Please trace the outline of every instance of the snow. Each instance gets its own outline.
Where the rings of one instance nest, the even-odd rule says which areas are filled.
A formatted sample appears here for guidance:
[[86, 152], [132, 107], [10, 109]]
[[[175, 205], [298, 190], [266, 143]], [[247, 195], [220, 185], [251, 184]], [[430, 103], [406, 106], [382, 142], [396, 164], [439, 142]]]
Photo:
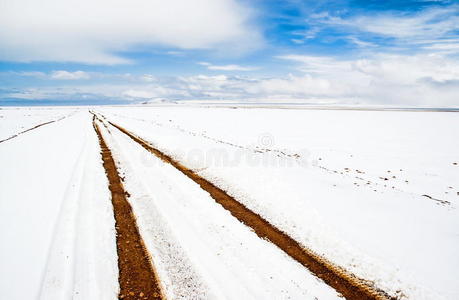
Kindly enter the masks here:
[[0, 108], [0, 141], [8, 138], [18, 133], [43, 123], [60, 119], [67, 116], [76, 111], [76, 108], [15, 108]]
[[[241, 107], [196, 107], [177, 104], [141, 107], [97, 107], [107, 118], [140, 136], [220, 187], [305, 246], [393, 295], [410, 299], [459, 299], [459, 185], [459, 119], [454, 112], [336, 110]], [[59, 120], [0, 143], [0, 287], [4, 299], [116, 299], [119, 290], [113, 209], [91, 117], [85, 108], [0, 108], [0, 140], [45, 122]], [[101, 128], [114, 155], [138, 223], [140, 232], [152, 257], [162, 285], [169, 299], [337, 299], [337, 293], [272, 244], [260, 238], [233, 217], [187, 177], [149, 153], [113, 127]]]
[[459, 120], [456, 113], [444, 112], [371, 111], [266, 109], [256, 108], [236, 109], [208, 107], [204, 108], [178, 106], [174, 107], [123, 108], [107, 108], [99, 110], [109, 119], [140, 136], [226, 190], [250, 208], [293, 237], [301, 243], [361, 277], [373, 281], [375, 285], [395, 295], [404, 295], [411, 299], [457, 299], [459, 295], [459, 255], [459, 218], [457, 210], [459, 186], [459, 155]]
[[261, 239], [253, 232], [233, 217], [196, 184], [173, 167], [157, 158], [117, 130], [113, 129], [110, 136], [104, 129], [105, 135], [123, 177], [126, 189], [131, 195], [129, 200], [136, 216], [139, 227], [164, 285], [169, 299], [312, 299], [339, 299], [334, 290], [308, 272], [304, 267], [286, 255], [274, 245]]
[[[113, 214], [105, 175], [101, 162], [97, 139], [92, 128], [90, 115], [86, 110], [55, 123], [43, 126], [0, 144], [0, 236], [1, 242], [0, 261], [2, 298], [9, 299], [116, 299], [118, 291], [118, 273]], [[62, 115], [62, 110], [50, 110], [46, 113], [52, 118]], [[14, 120], [13, 116], [9, 116], [6, 121], [2, 119], [2, 127], [12, 120], [19, 124], [19, 120]], [[27, 110], [27, 113], [42, 115], [42, 110]], [[23, 118], [29, 127], [29, 118]]]

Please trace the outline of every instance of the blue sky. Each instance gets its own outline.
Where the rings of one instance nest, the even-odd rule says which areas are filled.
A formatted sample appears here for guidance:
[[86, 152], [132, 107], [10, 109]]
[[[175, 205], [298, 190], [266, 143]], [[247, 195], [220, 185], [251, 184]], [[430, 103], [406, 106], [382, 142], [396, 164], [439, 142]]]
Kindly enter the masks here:
[[154, 99], [195, 99], [352, 104], [375, 104], [413, 106], [459, 107], [459, 2], [438, 0], [382, 1], [371, 0], [343, 1], [181, 0], [162, 1], [154, 0], [101, 0], [96, 2], [87, 0], [41, 0], [1, 0], [4, 8], [0, 13], [0, 103], [42, 103], [49, 101], [68, 103], [120, 103], [148, 101]]

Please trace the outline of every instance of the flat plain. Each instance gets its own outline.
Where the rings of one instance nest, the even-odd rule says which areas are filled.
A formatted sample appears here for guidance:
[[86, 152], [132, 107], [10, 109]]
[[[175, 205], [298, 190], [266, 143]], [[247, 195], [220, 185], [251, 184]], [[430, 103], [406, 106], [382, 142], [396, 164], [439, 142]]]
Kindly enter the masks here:
[[6, 275], [0, 284], [6, 299], [62, 299], [71, 297], [78, 299], [337, 299], [342, 295], [349, 299], [457, 299], [459, 295], [459, 213], [459, 120], [457, 112], [302, 109], [267, 107], [176, 105], [136, 106], [4, 108], [0, 110], [0, 266]]

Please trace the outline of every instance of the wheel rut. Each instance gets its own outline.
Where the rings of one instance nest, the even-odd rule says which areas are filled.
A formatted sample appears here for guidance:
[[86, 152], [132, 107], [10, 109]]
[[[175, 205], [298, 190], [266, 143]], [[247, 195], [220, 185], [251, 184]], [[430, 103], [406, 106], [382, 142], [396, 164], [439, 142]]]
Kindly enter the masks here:
[[114, 123], [107, 120], [110, 125], [116, 128], [144, 148], [165, 162], [170, 164], [198, 184], [202, 189], [208, 192], [213, 199], [227, 210], [237, 219], [244, 224], [252, 229], [259, 237], [269, 241], [274, 244], [292, 258], [304, 266], [312, 273], [318, 277], [341, 294], [347, 299], [357, 300], [364, 299], [395, 299], [383, 291], [375, 287], [369, 282], [363, 279], [359, 278], [336, 265], [309, 249], [302, 246], [296, 241], [285, 233], [280, 230], [256, 213], [246, 207], [224, 191], [182, 164], [159, 150], [146, 141], [133, 133]]
[[114, 211], [118, 260], [120, 293], [119, 291], [119, 299], [135, 300], [142, 299], [166, 299], [162, 291], [158, 275], [155, 271], [151, 258], [147, 251], [143, 240], [139, 232], [134, 214], [130, 205], [127, 199], [128, 195], [124, 188], [111, 152], [104, 139], [98, 124], [93, 117], [93, 125], [99, 140], [103, 164], [109, 183], [109, 187]]

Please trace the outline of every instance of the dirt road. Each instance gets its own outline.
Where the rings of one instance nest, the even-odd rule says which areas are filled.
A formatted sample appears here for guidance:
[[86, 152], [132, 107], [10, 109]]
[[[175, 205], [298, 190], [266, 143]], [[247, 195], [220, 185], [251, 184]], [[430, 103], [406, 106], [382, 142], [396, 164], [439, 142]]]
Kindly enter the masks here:
[[144, 243], [140, 235], [132, 209], [127, 199], [128, 194], [125, 191], [110, 150], [107, 146], [100, 131], [99, 126], [94, 119], [93, 124], [99, 140], [103, 162], [109, 183], [109, 187], [112, 197], [112, 201], [116, 223], [119, 276], [120, 291], [119, 296], [120, 299], [164, 299], [161, 289], [160, 282], [152, 264], [151, 258], [145, 248]]

